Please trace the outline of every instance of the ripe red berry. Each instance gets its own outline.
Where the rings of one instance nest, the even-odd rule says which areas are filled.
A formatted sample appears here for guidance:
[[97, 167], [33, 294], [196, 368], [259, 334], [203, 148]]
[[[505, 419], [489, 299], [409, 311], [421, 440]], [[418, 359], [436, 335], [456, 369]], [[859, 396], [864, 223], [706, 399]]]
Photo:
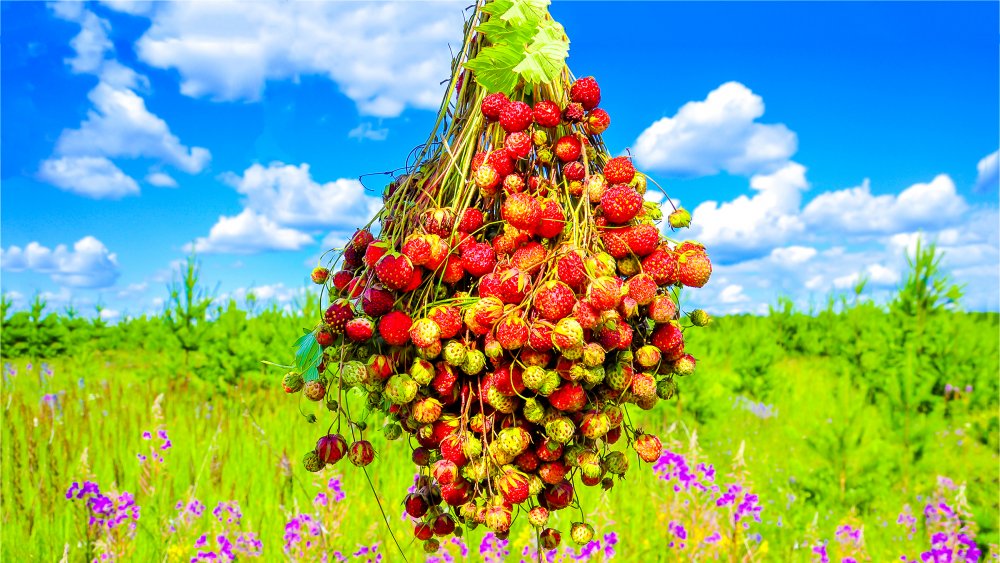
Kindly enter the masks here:
[[520, 101], [512, 101], [502, 107], [499, 113], [499, 121], [501, 126], [506, 132], [511, 133], [523, 131], [529, 127], [533, 120], [532, 108], [525, 103]]
[[532, 146], [532, 141], [530, 136], [524, 131], [519, 131], [508, 135], [504, 142], [504, 148], [512, 159], [523, 159], [527, 157], [531, 150]]
[[591, 76], [578, 79], [574, 82], [570, 89], [570, 98], [575, 102], [579, 103], [587, 110], [591, 110], [599, 105], [601, 98], [601, 92], [596, 80]]
[[576, 160], [580, 157], [582, 149], [582, 145], [579, 139], [573, 135], [566, 135], [557, 140], [555, 147], [555, 155], [563, 162], [568, 162]]
[[643, 204], [642, 196], [633, 188], [625, 184], [617, 184], [608, 188], [601, 197], [601, 207], [607, 220], [612, 223], [622, 224], [632, 220], [637, 215]]
[[635, 175], [635, 169], [631, 161], [628, 157], [621, 156], [610, 159], [605, 165], [603, 171], [605, 178], [609, 184], [626, 184], [632, 181]]
[[501, 92], [486, 95], [481, 105], [481, 111], [488, 121], [497, 121], [499, 118], [501, 110], [509, 103], [507, 96]]
[[533, 110], [533, 117], [535, 122], [539, 125], [545, 127], [557, 127], [561, 121], [561, 110], [557, 104], [551, 101], [544, 100], [536, 103]]

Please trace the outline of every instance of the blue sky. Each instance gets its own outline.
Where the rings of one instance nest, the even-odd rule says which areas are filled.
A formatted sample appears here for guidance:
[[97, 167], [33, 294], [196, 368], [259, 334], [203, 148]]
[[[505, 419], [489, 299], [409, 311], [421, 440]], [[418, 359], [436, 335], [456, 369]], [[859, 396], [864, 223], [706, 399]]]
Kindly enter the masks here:
[[[202, 255], [205, 279], [223, 295], [243, 296], [248, 289], [286, 304], [304, 288], [309, 268], [325, 247], [342, 240], [378, 203], [356, 180], [359, 175], [397, 168], [432, 125], [448, 71], [449, 47], [459, 44], [463, 3], [200, 3], [154, 4], [118, 1], [102, 3], [2, 3], [2, 224], [2, 288], [20, 307], [37, 291], [58, 307], [72, 303], [86, 312], [101, 302], [108, 318], [159, 310], [174, 268], [192, 246]], [[905, 273], [905, 254], [920, 232], [946, 250], [945, 267], [967, 290], [967, 309], [1000, 309], [997, 170], [998, 50], [997, 3], [800, 3], [556, 2], [550, 9], [571, 37], [569, 64], [577, 75], [596, 75], [613, 122], [604, 139], [614, 152], [630, 151], [638, 164], [695, 214], [691, 235], [705, 242], [717, 265], [709, 287], [689, 293], [691, 302], [717, 312], [760, 311], [782, 294], [806, 306], [867, 276], [873, 298], [884, 299]], [[378, 192], [384, 180], [372, 175], [364, 183]]]

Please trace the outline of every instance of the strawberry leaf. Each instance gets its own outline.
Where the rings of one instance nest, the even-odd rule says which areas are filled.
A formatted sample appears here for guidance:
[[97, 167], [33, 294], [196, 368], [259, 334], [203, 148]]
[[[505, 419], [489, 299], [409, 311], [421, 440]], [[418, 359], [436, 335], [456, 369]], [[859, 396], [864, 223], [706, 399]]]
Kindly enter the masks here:
[[518, 83], [519, 75], [513, 71], [514, 67], [521, 62], [522, 57], [518, 51], [509, 46], [494, 45], [483, 49], [475, 59], [469, 61], [464, 65], [467, 69], [473, 71], [476, 80], [479, 84], [490, 92], [502, 92], [509, 95], [514, 90]]
[[295, 366], [296, 370], [303, 374], [304, 379], [309, 374], [314, 374], [313, 379], [318, 375], [316, 368], [321, 360], [322, 354], [322, 350], [314, 335], [311, 331], [309, 334], [304, 335], [297, 340], [294, 345], [296, 349], [295, 356]]
[[525, 47], [525, 57], [513, 70], [521, 75], [526, 82], [535, 83], [551, 82], [558, 78], [561, 73], [563, 64], [568, 55], [569, 47], [569, 42], [561, 25], [553, 21], [547, 21], [538, 31], [530, 44]]

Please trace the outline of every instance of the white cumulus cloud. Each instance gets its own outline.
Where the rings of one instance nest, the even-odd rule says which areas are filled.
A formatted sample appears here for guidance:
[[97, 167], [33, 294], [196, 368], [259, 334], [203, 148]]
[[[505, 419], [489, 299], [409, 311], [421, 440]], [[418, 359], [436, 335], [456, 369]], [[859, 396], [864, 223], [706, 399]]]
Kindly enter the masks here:
[[57, 158], [50, 158], [42, 162], [38, 174], [39, 178], [63, 190], [96, 199], [115, 199], [139, 193], [139, 187], [136, 181], [126, 174], [107, 158], [98, 156], [66, 156]]
[[689, 102], [682, 106], [673, 117], [664, 117], [655, 122], [640, 134], [633, 146], [633, 156], [640, 167], [679, 176], [697, 176], [712, 175], [724, 170], [731, 173], [748, 175], [773, 172], [783, 167], [797, 149], [797, 136], [783, 124], [765, 124], [755, 121], [765, 113], [763, 99], [739, 82], [728, 82], [709, 93], [705, 100]]
[[223, 100], [259, 100], [268, 81], [292, 79], [305, 75], [322, 75], [337, 83], [342, 93], [355, 102], [360, 113], [382, 117], [398, 116], [406, 107], [436, 109], [450, 73], [451, 54], [448, 45], [459, 48], [465, 4], [452, 2], [351, 3], [347, 2], [180, 2], [159, 5], [151, 18], [153, 23], [136, 44], [140, 59], [154, 67], [176, 69], [181, 75], [181, 90], [185, 95]]
[[763, 255], [804, 231], [804, 225], [798, 214], [801, 201], [801, 192], [809, 187], [805, 174], [805, 167], [797, 163], [791, 162], [772, 174], [752, 176], [749, 187], [758, 192], [751, 197], [742, 195], [729, 202], [704, 201], [693, 210], [692, 236], [707, 246], [715, 259], [723, 263], [737, 261]]
[[30, 242], [23, 248], [14, 245], [6, 249], [0, 249], [0, 267], [11, 272], [30, 271], [49, 275], [53, 281], [63, 286], [79, 288], [104, 288], [113, 285], [120, 274], [116, 254], [110, 252], [102, 242], [92, 236], [86, 236], [75, 243], [71, 250], [65, 245], [58, 245], [54, 250], [35, 242]]
[[178, 187], [176, 180], [168, 174], [161, 172], [153, 172], [148, 174], [145, 179], [147, 183], [157, 187], [170, 188], [174, 188]]
[[52, 156], [39, 165], [39, 178], [61, 189], [95, 198], [117, 198], [139, 191], [138, 183], [122, 171], [111, 159], [116, 158], [151, 158], [188, 173], [197, 173], [203, 170], [212, 156], [206, 148], [184, 146], [165, 121], [148, 110], [145, 100], [135, 90], [149, 81], [115, 59], [113, 45], [108, 37], [109, 23], [86, 8], [83, 3], [58, 2], [51, 5], [57, 17], [81, 24], [81, 32], [70, 42], [77, 55], [66, 60], [74, 72], [92, 74], [98, 77], [99, 83], [88, 94], [91, 105], [86, 118], [77, 129], [65, 129], [56, 142]]
[[56, 144], [56, 152], [63, 155], [87, 156], [125, 157], [132, 158], [145, 157], [158, 159], [189, 173], [199, 173], [207, 164], [210, 159], [209, 150], [199, 147], [189, 148], [180, 143], [179, 139], [171, 133], [165, 121], [148, 111], [144, 100], [132, 90], [101, 82], [88, 96], [94, 106], [79, 128], [64, 131]]
[[850, 189], [827, 192], [821, 194], [808, 203], [803, 211], [803, 219], [812, 226], [832, 231], [855, 233], [893, 233], [916, 228], [933, 229], [940, 228], [960, 220], [968, 208], [964, 198], [957, 193], [954, 183], [947, 175], [941, 174], [928, 183], [917, 183], [896, 194], [872, 195], [868, 179], [861, 185]]
[[381, 199], [367, 194], [362, 183], [353, 179], [340, 179], [320, 184], [312, 178], [309, 165], [304, 163], [297, 166], [274, 161], [267, 166], [255, 164], [246, 169], [241, 176], [229, 173], [224, 177], [225, 181], [244, 197], [245, 207], [284, 226], [313, 229], [353, 228], [366, 221], [381, 207]]
[[975, 190], [981, 192], [997, 189], [998, 183], [1000, 180], [1000, 156], [998, 156], [998, 150], [981, 159], [977, 165], [977, 179], [975, 185]]
[[185, 250], [193, 250], [198, 253], [220, 253], [249, 254], [269, 250], [297, 250], [316, 241], [311, 236], [298, 230], [281, 226], [274, 221], [249, 209], [245, 209], [240, 214], [230, 217], [222, 216], [211, 229], [208, 236], [196, 239], [192, 245], [185, 246]]

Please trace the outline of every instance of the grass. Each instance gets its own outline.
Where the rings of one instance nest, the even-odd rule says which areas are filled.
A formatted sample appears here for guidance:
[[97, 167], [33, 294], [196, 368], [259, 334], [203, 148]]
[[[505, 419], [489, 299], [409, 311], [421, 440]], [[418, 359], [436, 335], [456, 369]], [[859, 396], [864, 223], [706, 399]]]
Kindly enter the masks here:
[[[350, 554], [376, 542], [388, 561], [400, 560], [363, 472], [343, 462], [317, 476], [305, 472], [298, 461], [324, 429], [307, 423], [277, 386], [278, 372], [268, 387], [251, 381], [221, 389], [195, 378], [163, 377], [158, 364], [168, 360], [156, 354], [109, 353], [47, 362], [52, 374], [39, 378], [43, 366], [15, 360], [5, 369], [3, 443], [3, 559], [12, 560], [81, 560], [94, 555], [80, 501], [65, 500], [69, 483], [87, 479], [134, 494], [142, 513], [134, 536], [118, 546], [128, 560], [190, 561], [198, 535], [223, 531], [208, 513], [221, 501], [237, 501], [243, 514], [238, 530], [255, 532], [263, 543], [263, 560], [284, 559], [286, 524], [294, 514], [315, 512], [313, 500], [334, 474], [341, 477], [346, 500], [322, 512], [324, 549]], [[593, 489], [583, 491], [583, 504], [600, 537], [614, 531], [620, 560], [690, 560], [697, 551], [727, 560], [813, 560], [812, 547], [827, 542], [831, 552], [849, 553], [836, 539], [836, 529], [844, 524], [864, 527], [864, 552], [877, 561], [917, 556], [929, 545], [923, 527], [911, 538], [896, 521], [904, 504], [919, 514], [941, 475], [963, 484], [984, 545], [997, 542], [995, 506], [997, 454], [989, 445], [960, 435], [970, 423], [962, 414], [938, 422], [936, 446], [902, 474], [892, 474], [891, 460], [900, 449], [874, 407], [851, 395], [829, 360], [821, 357], [785, 357], [770, 367], [772, 403], [764, 404], [726, 392], [740, 376], [730, 360], [707, 358], [688, 382], [689, 394], [646, 413], [633, 408], [633, 421], [664, 437], [669, 448], [715, 465], [719, 482], [740, 482], [760, 496], [762, 518], [712, 550], [694, 545], [709, 536], [719, 508], [699, 505], [698, 497], [657, 479], [647, 464], [635, 469], [608, 493]], [[370, 420], [369, 436], [379, 455], [368, 471], [407, 559], [420, 562], [426, 558], [401, 515], [400, 502], [414, 475], [405, 441], [386, 442], [379, 433], [380, 421]], [[162, 453], [166, 461], [140, 463], [137, 456], [159, 442], [142, 440], [143, 431], [166, 430], [173, 446]], [[190, 530], [178, 525], [176, 503], [198, 499], [209, 508]], [[534, 543], [528, 524], [519, 521], [510, 536], [511, 560], [518, 560], [522, 546]], [[687, 402], [690, 395], [715, 402], [708, 421]], [[690, 545], [681, 548], [669, 526], [676, 521], [686, 522]], [[481, 527], [465, 535], [474, 555], [485, 534]], [[579, 516], [560, 513], [558, 525], [567, 541], [569, 522]], [[950, 408], [959, 412], [968, 398], [955, 397]]]

